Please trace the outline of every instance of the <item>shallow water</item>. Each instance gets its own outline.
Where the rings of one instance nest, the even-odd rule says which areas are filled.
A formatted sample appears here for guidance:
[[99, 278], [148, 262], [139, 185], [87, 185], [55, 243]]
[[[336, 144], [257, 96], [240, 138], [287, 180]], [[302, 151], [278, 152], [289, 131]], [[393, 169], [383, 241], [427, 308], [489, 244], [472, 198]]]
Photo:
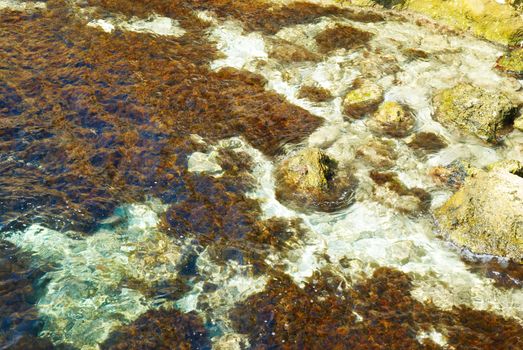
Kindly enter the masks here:
[[[1, 223], [0, 272], [0, 348], [157, 349], [331, 348], [370, 349], [408, 349], [523, 348], [523, 296], [520, 267], [494, 257], [473, 255], [452, 245], [437, 231], [431, 211], [404, 214], [376, 198], [371, 166], [357, 154], [374, 138], [388, 139], [398, 154], [391, 169], [408, 188], [420, 187], [431, 195], [430, 210], [439, 207], [455, 190], [436, 183], [429, 170], [462, 159], [480, 168], [501, 159], [523, 159], [523, 133], [514, 131], [495, 147], [433, 121], [432, 98], [436, 91], [464, 81], [508, 95], [515, 103], [523, 103], [522, 82], [499, 74], [493, 67], [503, 48], [412, 15], [408, 17], [393, 11], [346, 9], [301, 3], [273, 9], [267, 3], [247, 1], [174, 1], [128, 2], [124, 0], [58, 1], [40, 2], [0, 1], [0, 98]], [[351, 205], [330, 213], [293, 209], [277, 199], [274, 171], [279, 162], [306, 147], [319, 147], [353, 172], [359, 183]], [[415, 132], [432, 132], [443, 138], [448, 146], [434, 153], [418, 152], [407, 145], [410, 139], [375, 136], [364, 119], [352, 120], [343, 115], [342, 100], [355, 79], [365, 77], [384, 88], [385, 100], [406, 103], [416, 116]], [[318, 48], [317, 35], [341, 23], [374, 33], [368, 44], [355, 47]], [[327, 89], [332, 97], [317, 103], [299, 95], [301, 87], [315, 86]], [[414, 47], [426, 53], [422, 58], [407, 54]]]

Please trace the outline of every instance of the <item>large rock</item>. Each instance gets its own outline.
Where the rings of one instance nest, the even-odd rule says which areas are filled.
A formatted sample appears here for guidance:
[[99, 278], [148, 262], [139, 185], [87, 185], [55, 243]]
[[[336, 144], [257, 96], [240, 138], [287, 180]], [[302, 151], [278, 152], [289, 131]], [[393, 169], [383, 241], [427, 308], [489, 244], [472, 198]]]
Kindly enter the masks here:
[[347, 204], [352, 192], [355, 183], [347, 171], [338, 169], [338, 165], [336, 161], [317, 148], [308, 148], [285, 160], [277, 167], [275, 175], [277, 184], [276, 189], [276, 194], [278, 199], [294, 208], [305, 209], [309, 208], [317, 210], [330, 211], [337, 209]]
[[517, 106], [511, 102], [509, 98], [503, 94], [487, 91], [481, 88], [469, 84], [463, 83], [451, 88], [440, 91], [434, 98], [434, 103], [436, 110], [434, 118], [443, 124], [452, 126], [473, 134], [489, 142], [496, 142], [505, 132], [509, 130], [508, 127], [517, 111]]
[[488, 172], [480, 171], [466, 179], [465, 184], [440, 208], [434, 212], [442, 232], [448, 235], [451, 241], [460, 246], [466, 247], [474, 253], [495, 255], [509, 258], [519, 263], [523, 263], [523, 178], [502, 170]]

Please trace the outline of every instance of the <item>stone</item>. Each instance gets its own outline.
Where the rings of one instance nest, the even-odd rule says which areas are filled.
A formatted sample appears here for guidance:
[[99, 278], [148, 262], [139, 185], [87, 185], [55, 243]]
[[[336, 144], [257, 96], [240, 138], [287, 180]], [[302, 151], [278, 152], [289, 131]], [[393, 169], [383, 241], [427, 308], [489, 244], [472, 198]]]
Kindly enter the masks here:
[[494, 255], [508, 258], [518, 263], [523, 264], [523, 178], [505, 171], [493, 171], [489, 172], [479, 171], [478, 173], [467, 178], [465, 184], [441, 207], [434, 212], [440, 229], [444, 235], [448, 235], [451, 241], [457, 245], [468, 249], [474, 253]]
[[294, 208], [301, 209], [312, 209], [326, 211], [332, 211], [346, 204], [351, 195], [355, 182], [345, 169], [339, 169], [337, 161], [330, 157], [318, 148], [308, 148], [285, 160], [278, 166], [275, 173], [276, 181], [276, 195], [278, 199]]
[[442, 149], [448, 146], [447, 142], [439, 135], [429, 132], [421, 132], [416, 134], [406, 143], [411, 149], [424, 151], [428, 153], [432, 153], [437, 152]]
[[429, 208], [431, 199], [429, 194], [425, 191], [419, 188], [407, 188], [399, 179], [395, 173], [385, 172], [371, 171], [370, 176], [375, 184], [373, 191], [373, 196], [375, 200], [386, 206], [394, 209], [402, 213], [409, 214], [416, 214], [424, 211]]
[[514, 120], [514, 128], [518, 130], [523, 131], [523, 115]]
[[517, 48], [506, 53], [498, 59], [496, 64], [496, 68], [506, 74], [514, 77], [518, 79], [523, 79], [523, 48]]
[[388, 101], [381, 104], [377, 111], [373, 114], [367, 123], [367, 125], [372, 131], [394, 137], [403, 137], [409, 134], [413, 130], [415, 123], [415, 118], [409, 110], [399, 103], [392, 101]]
[[365, 115], [365, 114], [373, 112], [383, 100], [384, 90], [378, 85], [369, 81], [356, 81], [353, 86], [353, 89], [348, 92], [343, 101], [343, 110], [346, 115], [352, 118], [358, 119]]
[[434, 180], [438, 185], [442, 185], [452, 187], [457, 189], [461, 187], [465, 181], [466, 177], [472, 176], [481, 170], [475, 167], [474, 167], [469, 163], [465, 161], [460, 160], [456, 160], [451, 163], [445, 166], [439, 166], [432, 168], [429, 172], [429, 174]]
[[394, 166], [395, 162], [398, 158], [398, 155], [395, 149], [395, 143], [391, 140], [373, 139], [368, 142], [357, 149], [356, 154], [358, 158], [360, 158], [375, 169], [382, 170], [388, 169]]
[[523, 177], [523, 163], [517, 160], [509, 159], [507, 160], [502, 160], [494, 163], [487, 166], [487, 170], [490, 171], [501, 171], [508, 172], [515, 175], [522, 177]]
[[435, 113], [434, 119], [447, 126], [452, 126], [468, 133], [473, 134], [486, 141], [496, 143], [503, 134], [510, 130], [508, 127], [517, 111], [516, 105], [512, 103], [508, 97], [502, 93], [489, 91], [466, 83], [461, 83], [451, 88], [440, 91], [434, 98]]

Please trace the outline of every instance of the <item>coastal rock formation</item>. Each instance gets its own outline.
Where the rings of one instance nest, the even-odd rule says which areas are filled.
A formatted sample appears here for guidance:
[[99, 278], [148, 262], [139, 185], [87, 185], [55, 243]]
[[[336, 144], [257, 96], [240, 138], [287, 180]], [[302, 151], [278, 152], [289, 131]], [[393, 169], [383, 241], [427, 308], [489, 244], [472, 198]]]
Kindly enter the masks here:
[[519, 263], [523, 263], [523, 178], [505, 171], [494, 171], [487, 172], [480, 171], [476, 174], [467, 178], [464, 185], [440, 208], [434, 212], [442, 232], [448, 235], [451, 241], [458, 245], [463, 246], [478, 254], [488, 254], [510, 258]]
[[381, 134], [385, 134], [394, 137], [403, 137], [409, 134], [412, 130], [415, 123], [415, 119], [410, 111], [399, 103], [392, 101], [387, 101], [380, 105], [380, 106], [367, 123], [368, 127], [373, 131]]
[[354, 185], [354, 181], [346, 171], [338, 169], [338, 165], [336, 161], [317, 148], [310, 148], [304, 150], [293, 156], [283, 161], [277, 169], [276, 174], [277, 185], [276, 192], [278, 199], [293, 207], [301, 208], [310, 208], [318, 210], [329, 211], [334, 210], [345, 204], [350, 197]]
[[475, 135], [486, 141], [495, 143], [506, 131], [508, 125], [512, 120], [516, 112], [516, 106], [512, 103], [508, 97], [501, 93], [492, 92], [466, 83], [461, 83], [451, 88], [440, 91], [434, 98], [434, 104], [436, 108], [434, 118], [443, 124], [452, 126], [464, 131]]
[[380, 86], [369, 81], [356, 81], [354, 84], [353, 89], [348, 92], [343, 102], [344, 113], [349, 117], [358, 119], [362, 117], [364, 114], [373, 112], [383, 100], [384, 91]]

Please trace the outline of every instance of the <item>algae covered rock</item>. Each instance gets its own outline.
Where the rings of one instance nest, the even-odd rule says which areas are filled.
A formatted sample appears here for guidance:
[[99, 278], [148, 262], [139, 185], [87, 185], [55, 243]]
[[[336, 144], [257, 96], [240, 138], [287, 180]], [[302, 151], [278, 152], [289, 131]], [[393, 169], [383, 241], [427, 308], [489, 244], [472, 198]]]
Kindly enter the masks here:
[[448, 146], [447, 142], [439, 135], [429, 132], [421, 132], [416, 134], [406, 143], [410, 148], [417, 151], [423, 151], [427, 153], [432, 153], [437, 152], [442, 149]]
[[278, 199], [294, 208], [305, 209], [309, 208], [317, 210], [330, 211], [337, 209], [347, 204], [355, 184], [353, 178], [349, 175], [347, 171], [338, 169], [338, 163], [318, 148], [308, 148], [285, 160], [277, 167], [275, 175], [277, 184], [276, 187], [276, 195]]
[[517, 48], [500, 57], [497, 62], [496, 67], [499, 70], [509, 75], [519, 79], [523, 79], [523, 48]]
[[361, 118], [364, 114], [373, 112], [383, 100], [384, 96], [384, 90], [378, 85], [369, 81], [356, 81], [352, 90], [349, 91], [345, 97], [343, 103], [343, 107], [344, 113], [348, 116], [356, 119]]
[[523, 163], [517, 160], [509, 159], [505, 160], [502, 160], [489, 165], [487, 168], [488, 171], [501, 171], [508, 172], [515, 175], [519, 176], [523, 176]]
[[380, 105], [377, 111], [372, 115], [367, 124], [370, 129], [375, 132], [388, 135], [394, 137], [403, 137], [409, 134], [415, 126], [415, 119], [409, 109], [398, 103], [393, 101], [387, 101]]
[[493, 171], [489, 172], [479, 171], [478, 173], [467, 178], [465, 184], [440, 208], [434, 212], [442, 232], [448, 235], [451, 241], [460, 246], [466, 247], [474, 253], [495, 255], [509, 258], [519, 263], [523, 263], [523, 178], [505, 171]]
[[437, 184], [451, 187], [458, 188], [462, 186], [465, 181], [467, 177], [475, 175], [480, 169], [473, 166], [469, 163], [465, 161], [461, 160], [456, 160], [451, 163], [445, 166], [438, 166], [431, 169], [429, 173]]
[[434, 103], [436, 110], [434, 117], [436, 120], [448, 126], [456, 127], [466, 132], [471, 133], [489, 142], [496, 142], [502, 135], [508, 131], [508, 127], [512, 120], [517, 110], [516, 105], [513, 104], [508, 97], [501, 93], [492, 92], [466, 83], [461, 83], [451, 88], [440, 91], [434, 98]]

